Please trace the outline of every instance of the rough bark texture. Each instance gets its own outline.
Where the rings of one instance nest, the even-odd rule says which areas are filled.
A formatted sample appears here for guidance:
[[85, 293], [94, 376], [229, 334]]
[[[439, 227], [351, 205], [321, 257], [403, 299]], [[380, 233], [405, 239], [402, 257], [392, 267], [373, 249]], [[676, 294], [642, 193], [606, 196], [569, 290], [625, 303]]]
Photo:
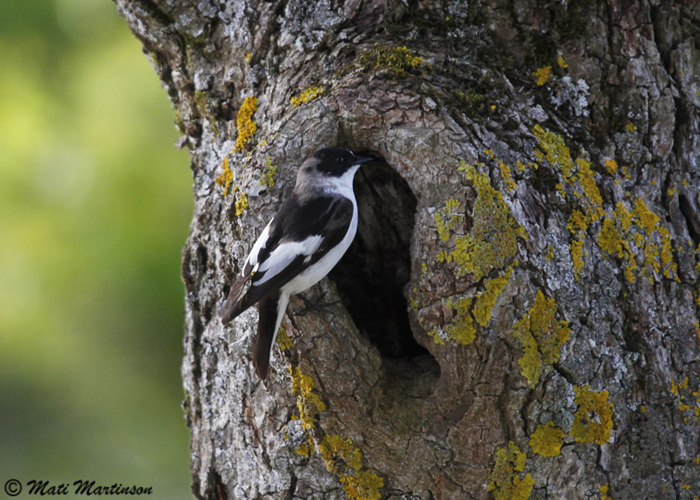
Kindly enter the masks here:
[[[121, 12], [144, 45], [172, 101], [193, 164], [195, 212], [181, 268], [187, 289], [184, 375], [194, 491], [197, 498], [309, 498], [515, 499], [536, 498], [692, 499], [700, 496], [699, 365], [700, 183], [700, 8], [697, 1], [508, 1], [278, 0], [115, 0]], [[330, 278], [308, 293], [341, 302], [325, 310], [290, 316], [283, 322], [288, 338], [274, 353], [270, 379], [264, 384], [255, 376], [250, 357], [258, 312], [249, 310], [225, 330], [217, 317], [229, 285], [255, 239], [293, 184], [296, 168], [307, 154], [330, 144], [380, 156], [385, 162], [363, 168], [356, 184], [361, 213], [358, 239]], [[247, 97], [255, 97], [259, 107], [252, 117], [258, 128], [243, 148], [234, 146], [250, 125], [238, 112]], [[324, 93], [295, 107], [289, 100], [315, 85]], [[229, 194], [216, 182], [227, 163], [233, 172]], [[303, 308], [300, 299], [292, 299], [289, 312]]]

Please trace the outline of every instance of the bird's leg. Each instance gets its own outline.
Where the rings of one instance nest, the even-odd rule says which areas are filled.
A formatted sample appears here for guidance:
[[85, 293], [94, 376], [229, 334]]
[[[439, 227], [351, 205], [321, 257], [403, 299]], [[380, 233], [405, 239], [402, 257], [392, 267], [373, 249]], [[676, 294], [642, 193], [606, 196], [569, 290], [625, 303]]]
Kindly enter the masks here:
[[303, 294], [297, 294], [301, 298], [305, 305], [306, 306], [298, 311], [294, 312], [294, 316], [302, 316], [312, 311], [323, 312], [330, 312], [330, 307], [340, 302], [339, 300], [330, 302], [321, 302], [325, 295], [326, 295], [326, 291], [323, 291], [319, 297], [314, 300], [308, 298]]

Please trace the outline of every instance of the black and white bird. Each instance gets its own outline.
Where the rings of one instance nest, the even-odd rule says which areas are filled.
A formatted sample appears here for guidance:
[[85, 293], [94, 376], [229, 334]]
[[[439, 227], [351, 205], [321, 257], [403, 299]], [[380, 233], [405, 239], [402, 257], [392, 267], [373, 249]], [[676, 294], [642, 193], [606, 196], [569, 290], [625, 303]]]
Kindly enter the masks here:
[[254, 367], [262, 380], [267, 377], [271, 353], [290, 295], [305, 291], [326, 276], [346, 252], [355, 237], [358, 223], [358, 209], [353, 187], [353, 179], [360, 166], [374, 158], [357, 156], [347, 148], [330, 147], [321, 149], [304, 161], [299, 170], [293, 191], [260, 235], [247, 258], [240, 274], [232, 286], [221, 313], [221, 320], [224, 326], [254, 304], [258, 303], [259, 321], [253, 356]]

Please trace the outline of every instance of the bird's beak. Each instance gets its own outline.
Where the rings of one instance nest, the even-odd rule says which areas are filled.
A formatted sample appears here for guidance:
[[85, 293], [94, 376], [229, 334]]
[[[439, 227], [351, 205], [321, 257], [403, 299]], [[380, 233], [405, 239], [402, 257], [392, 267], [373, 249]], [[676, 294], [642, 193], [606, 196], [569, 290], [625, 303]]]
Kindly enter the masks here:
[[354, 162], [353, 160], [353, 165], [359, 165], [365, 163], [370, 162], [375, 160], [375, 158], [369, 157], [355, 157]]

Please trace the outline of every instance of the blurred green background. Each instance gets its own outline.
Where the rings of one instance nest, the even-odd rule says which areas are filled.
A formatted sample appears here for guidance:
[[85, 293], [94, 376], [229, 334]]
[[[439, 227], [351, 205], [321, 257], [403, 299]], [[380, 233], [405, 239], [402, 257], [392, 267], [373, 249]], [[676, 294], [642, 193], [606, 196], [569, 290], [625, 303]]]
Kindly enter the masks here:
[[180, 373], [182, 355], [183, 289], [179, 274], [180, 252], [186, 237], [192, 208], [191, 179], [187, 154], [173, 147], [178, 136], [167, 96], [136, 39], [109, 0], [1, 0], [0, 5], [0, 484], [11, 478], [71, 482], [80, 479], [153, 487], [153, 499], [189, 499], [188, 434], [180, 405], [183, 398]]

